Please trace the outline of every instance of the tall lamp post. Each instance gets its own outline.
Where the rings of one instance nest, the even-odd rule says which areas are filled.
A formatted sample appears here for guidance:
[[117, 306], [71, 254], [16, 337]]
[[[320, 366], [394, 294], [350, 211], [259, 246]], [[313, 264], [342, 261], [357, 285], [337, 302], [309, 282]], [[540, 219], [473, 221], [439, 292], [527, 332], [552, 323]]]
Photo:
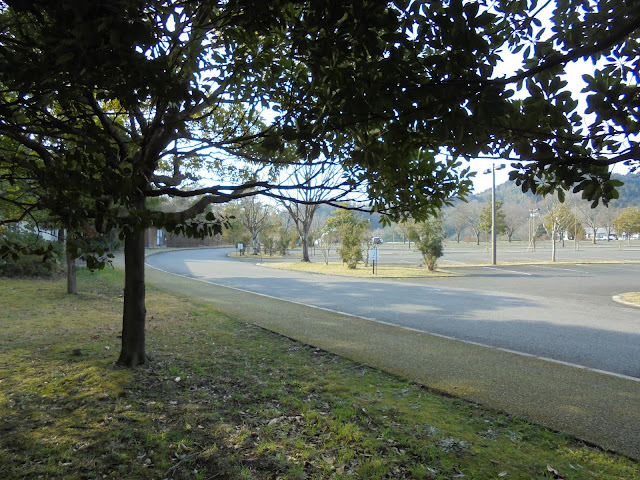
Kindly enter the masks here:
[[491, 209], [491, 227], [492, 249], [492, 265], [496, 265], [496, 212], [495, 189], [495, 171], [498, 170], [504, 169], [506, 165], [502, 164], [498, 165], [492, 164], [492, 168], [487, 170], [482, 173], [486, 174], [491, 173], [492, 175], [492, 186]]

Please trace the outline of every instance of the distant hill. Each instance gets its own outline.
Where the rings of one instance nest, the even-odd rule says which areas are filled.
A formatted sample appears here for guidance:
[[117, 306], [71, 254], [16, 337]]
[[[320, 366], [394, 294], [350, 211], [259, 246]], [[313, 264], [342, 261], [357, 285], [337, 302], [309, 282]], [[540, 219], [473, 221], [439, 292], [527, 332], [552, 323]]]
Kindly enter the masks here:
[[640, 175], [636, 174], [634, 175], [614, 175], [614, 177], [624, 182], [624, 185], [619, 189], [620, 197], [615, 203], [615, 206], [623, 208], [629, 206], [640, 206]]
[[[630, 206], [640, 206], [640, 175], [620, 175], [614, 174], [613, 177], [624, 182], [623, 186], [619, 188], [620, 198], [612, 203], [612, 206], [623, 208]], [[506, 182], [496, 187], [496, 199], [504, 201], [505, 204], [519, 204], [523, 203], [527, 204], [541, 198], [529, 192], [525, 194], [514, 182]], [[468, 198], [471, 200], [477, 200], [481, 202], [488, 202], [491, 198], [491, 190], [489, 189]]]

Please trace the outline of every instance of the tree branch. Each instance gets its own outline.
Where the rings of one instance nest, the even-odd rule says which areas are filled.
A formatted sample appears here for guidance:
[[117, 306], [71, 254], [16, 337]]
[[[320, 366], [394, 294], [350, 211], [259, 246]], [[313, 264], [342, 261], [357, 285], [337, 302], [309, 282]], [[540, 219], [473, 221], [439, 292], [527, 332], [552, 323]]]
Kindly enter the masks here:
[[570, 62], [599, 53], [609, 48], [622, 41], [640, 28], [640, 7], [637, 6], [625, 11], [631, 16], [631, 20], [618, 26], [607, 36], [596, 40], [591, 44], [576, 48], [564, 55], [557, 55], [549, 58], [539, 65], [507, 78], [489, 80], [487, 83], [491, 84], [504, 85], [518, 82], [531, 77], [539, 73]]

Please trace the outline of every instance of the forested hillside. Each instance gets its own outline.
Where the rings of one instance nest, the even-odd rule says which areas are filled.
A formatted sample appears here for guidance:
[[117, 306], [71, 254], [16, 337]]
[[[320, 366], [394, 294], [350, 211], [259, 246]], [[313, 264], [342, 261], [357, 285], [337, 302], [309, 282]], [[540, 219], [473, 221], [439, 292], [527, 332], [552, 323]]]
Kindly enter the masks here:
[[[624, 182], [623, 186], [619, 188], [620, 198], [611, 202], [611, 206], [623, 208], [630, 206], [640, 206], [640, 175], [618, 175], [614, 174], [613, 177]], [[519, 187], [513, 182], [507, 182], [496, 187], [496, 199], [501, 200], [506, 204], [525, 204], [534, 203], [540, 198], [531, 193], [523, 193]], [[477, 200], [482, 203], [490, 201], [491, 197], [491, 190], [489, 189], [468, 198], [471, 200]]]

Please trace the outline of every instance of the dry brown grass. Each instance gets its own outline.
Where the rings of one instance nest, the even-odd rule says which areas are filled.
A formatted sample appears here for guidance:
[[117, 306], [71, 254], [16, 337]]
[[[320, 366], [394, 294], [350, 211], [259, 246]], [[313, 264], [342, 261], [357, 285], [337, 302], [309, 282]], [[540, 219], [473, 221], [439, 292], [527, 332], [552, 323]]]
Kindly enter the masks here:
[[430, 278], [456, 276], [453, 273], [440, 270], [429, 272], [426, 267], [415, 265], [383, 264], [377, 265], [375, 275], [371, 266], [366, 267], [360, 263], [356, 269], [350, 269], [344, 264], [340, 262], [331, 262], [327, 264], [319, 262], [274, 262], [272, 263], [261, 263], [264, 267], [305, 272], [319, 274], [348, 276], [362, 278], [419, 278], [423, 277]]

